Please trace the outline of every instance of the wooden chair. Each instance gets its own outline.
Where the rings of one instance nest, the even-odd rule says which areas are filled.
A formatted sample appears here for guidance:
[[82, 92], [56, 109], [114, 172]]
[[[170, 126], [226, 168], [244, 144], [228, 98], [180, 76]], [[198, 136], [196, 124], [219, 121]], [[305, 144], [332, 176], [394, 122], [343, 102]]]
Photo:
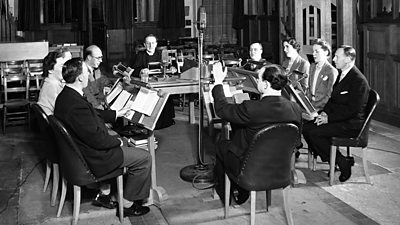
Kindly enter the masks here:
[[34, 113], [40, 132], [41, 136], [43, 139], [41, 148], [45, 154], [46, 160], [46, 169], [45, 180], [43, 188], [43, 192], [45, 192], [48, 186], [51, 172], [53, 174], [51, 198], [51, 206], [54, 206], [56, 199], [58, 190], [60, 173], [59, 172], [59, 158], [57, 152], [58, 152], [56, 148], [55, 137], [49, 123], [47, 115], [39, 105], [35, 103], [31, 107]]
[[2, 79], [1, 93], [4, 97], [3, 98], [3, 132], [5, 135], [6, 127], [10, 121], [25, 120], [30, 128], [30, 103], [28, 99], [29, 95], [29, 80], [26, 75], [25, 70], [25, 61], [8, 61], [1, 63], [1, 81]]
[[[37, 101], [38, 99], [40, 89], [41, 85], [41, 81], [43, 80], [42, 73], [43, 75], [43, 59], [32, 59], [30, 60], [26, 60], [26, 71], [27, 75], [29, 78], [30, 82], [29, 89], [30, 99]], [[32, 84], [34, 81], [34, 85]]]
[[330, 185], [333, 185], [334, 177], [334, 171], [336, 156], [336, 152], [340, 150], [339, 147], [343, 146], [347, 148], [347, 155], [350, 156], [350, 147], [357, 147], [362, 148], [362, 157], [364, 173], [367, 183], [372, 184], [369, 176], [368, 169], [367, 155], [367, 151], [369, 132], [369, 128], [373, 113], [375, 110], [380, 100], [379, 94], [375, 90], [371, 89], [369, 93], [368, 101], [365, 109], [366, 111], [366, 118], [362, 127], [357, 137], [351, 138], [336, 137], [332, 137], [332, 144], [330, 156], [330, 182], [329, 180]]
[[225, 218], [229, 217], [229, 211], [230, 189], [231, 181], [235, 183], [242, 188], [250, 191], [251, 206], [250, 221], [251, 225], [255, 224], [256, 191], [266, 191], [267, 201], [267, 211], [270, 204], [271, 206], [271, 189], [282, 189], [283, 195], [283, 205], [286, 218], [288, 224], [293, 225], [293, 219], [289, 204], [288, 192], [290, 188], [291, 180], [291, 161], [296, 142], [299, 132], [296, 125], [288, 123], [282, 123], [265, 127], [256, 134], [250, 144], [241, 166], [239, 174], [233, 174], [229, 169], [225, 175]]
[[64, 203], [66, 194], [67, 182], [73, 185], [74, 192], [73, 215], [73, 224], [77, 224], [79, 215], [81, 196], [81, 186], [84, 186], [103, 181], [108, 180], [112, 178], [117, 177], [119, 217], [121, 224], [123, 221], [123, 176], [124, 170], [121, 168], [117, 169], [102, 177], [96, 177], [89, 168], [80, 150], [72, 137], [63, 124], [52, 115], [48, 117], [50, 125], [55, 135], [60, 157], [60, 167], [62, 175], [62, 186], [60, 204], [57, 215], [59, 218]]

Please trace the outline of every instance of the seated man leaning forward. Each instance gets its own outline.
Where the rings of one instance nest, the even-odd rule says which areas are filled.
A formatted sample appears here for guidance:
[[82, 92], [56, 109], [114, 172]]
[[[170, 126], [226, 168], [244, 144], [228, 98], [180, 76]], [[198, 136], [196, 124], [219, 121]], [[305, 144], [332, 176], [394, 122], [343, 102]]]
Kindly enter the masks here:
[[[229, 170], [235, 173], [239, 173], [241, 163], [253, 137], [258, 131], [267, 126], [278, 123], [288, 122], [293, 123], [300, 127], [302, 118], [300, 107], [295, 103], [281, 96], [281, 90], [287, 84], [288, 80], [280, 66], [272, 64], [265, 66], [259, 70], [258, 80], [257, 78], [258, 89], [262, 96], [260, 100], [247, 100], [240, 104], [229, 104], [225, 97], [222, 84], [226, 74], [226, 69], [225, 72], [219, 62], [213, 68], [213, 73], [215, 80], [215, 85], [212, 91], [215, 110], [217, 115], [224, 120], [228, 121], [238, 129], [233, 129], [233, 136], [232, 140], [219, 141], [216, 154], [215, 177], [216, 184], [215, 188], [222, 201], [224, 198], [224, 173]], [[232, 182], [232, 188], [231, 192], [234, 193], [233, 197], [237, 204], [243, 204], [248, 198], [250, 192], [239, 187]]]
[[[102, 176], [107, 174], [116, 169], [126, 167], [127, 169], [123, 200], [124, 212], [124, 216], [139, 216], [148, 213], [150, 209], [142, 205], [144, 199], [148, 198], [150, 190], [151, 176], [151, 157], [149, 153], [141, 149], [135, 149], [131, 147], [124, 146], [122, 140], [114, 136], [110, 136], [104, 122], [114, 122], [116, 118], [125, 114], [128, 109], [123, 109], [119, 111], [109, 110], [96, 110], [83, 96], [83, 89], [88, 85], [88, 71], [82, 69], [82, 61], [77, 58], [73, 58], [64, 64], [62, 72], [66, 85], [56, 99], [54, 116], [63, 122], [73, 137], [86, 160], [90, 168], [96, 176]], [[116, 204], [112, 204], [111, 198], [102, 191], [96, 197], [95, 201], [96, 205], [103, 206], [109, 208], [114, 208]]]

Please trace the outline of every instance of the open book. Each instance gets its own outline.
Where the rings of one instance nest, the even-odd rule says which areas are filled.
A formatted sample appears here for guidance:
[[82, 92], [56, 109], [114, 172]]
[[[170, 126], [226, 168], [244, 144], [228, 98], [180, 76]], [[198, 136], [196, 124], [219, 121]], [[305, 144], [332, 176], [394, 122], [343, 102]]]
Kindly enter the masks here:
[[[134, 111], [141, 113], [145, 115], [150, 116], [152, 113], [160, 97], [158, 95], [157, 91], [145, 88], [146, 87], [140, 87], [139, 91], [133, 100], [129, 100], [127, 103], [126, 107], [128, 107]], [[132, 119], [133, 113], [127, 113], [126, 118], [131, 119]]]
[[[127, 107], [132, 110], [143, 114], [147, 116], [151, 115], [160, 97], [158, 96], [157, 91], [149, 89], [144, 87], [140, 87], [140, 89], [137, 89], [131, 93], [123, 89], [122, 82], [117, 81], [112, 88], [110, 92], [106, 97], [106, 102], [110, 109], [116, 111], [120, 110], [125, 107]], [[130, 111], [124, 116], [128, 119], [132, 119], [133, 113]]]

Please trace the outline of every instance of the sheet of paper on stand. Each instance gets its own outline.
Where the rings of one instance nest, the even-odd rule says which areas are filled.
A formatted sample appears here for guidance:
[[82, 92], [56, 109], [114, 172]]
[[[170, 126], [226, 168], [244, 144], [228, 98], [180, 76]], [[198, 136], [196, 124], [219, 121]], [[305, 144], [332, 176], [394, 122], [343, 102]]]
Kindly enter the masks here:
[[111, 90], [106, 97], [106, 102], [108, 105], [122, 92], [123, 88], [122, 83], [118, 81], [114, 84], [114, 85]]
[[152, 113], [160, 97], [158, 96], [157, 91], [156, 91], [141, 87], [136, 97], [130, 105], [129, 105], [132, 110], [142, 113], [148, 116], [150, 116]]
[[131, 98], [132, 96], [132, 94], [125, 90], [122, 90], [120, 94], [119, 94], [117, 98], [114, 102], [110, 107], [110, 109], [117, 111], [120, 110], [125, 107], [125, 106]]

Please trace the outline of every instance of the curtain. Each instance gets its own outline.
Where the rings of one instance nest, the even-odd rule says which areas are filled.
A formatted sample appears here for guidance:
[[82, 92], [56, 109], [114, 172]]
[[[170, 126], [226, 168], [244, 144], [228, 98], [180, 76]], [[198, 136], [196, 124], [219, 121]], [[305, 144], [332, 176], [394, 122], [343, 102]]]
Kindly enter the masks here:
[[126, 29], [131, 27], [133, 19], [132, 16], [133, 5], [134, 5], [136, 1], [132, 0], [106, 0], [105, 3], [105, 13], [107, 29]]
[[185, 21], [184, 0], [160, 0], [158, 26], [160, 28], [184, 28], [185, 26]]
[[88, 4], [87, 0], [72, 0], [72, 6], [73, 8], [72, 12], [74, 20], [72, 23], [72, 30], [77, 31], [85, 31], [87, 30], [88, 18]]
[[33, 31], [40, 30], [40, 0], [19, 0], [18, 5], [19, 16], [18, 21], [18, 30], [25, 31]]
[[244, 0], [234, 0], [233, 16], [232, 23], [232, 28], [239, 30], [244, 28], [245, 21], [244, 16]]

